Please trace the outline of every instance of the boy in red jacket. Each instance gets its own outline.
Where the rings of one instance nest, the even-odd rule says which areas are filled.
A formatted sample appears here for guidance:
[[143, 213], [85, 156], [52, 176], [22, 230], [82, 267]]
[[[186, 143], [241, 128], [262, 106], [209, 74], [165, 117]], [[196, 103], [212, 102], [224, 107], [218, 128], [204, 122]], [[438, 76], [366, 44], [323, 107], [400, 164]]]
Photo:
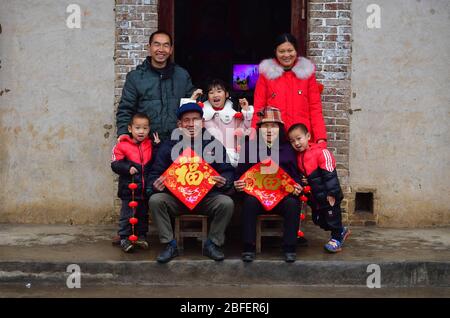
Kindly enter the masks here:
[[324, 247], [328, 252], [335, 253], [341, 251], [344, 241], [350, 235], [350, 230], [342, 225], [340, 204], [343, 197], [336, 170], [336, 163], [334, 157], [331, 152], [317, 144], [309, 143], [311, 136], [307, 128], [304, 124], [299, 123], [291, 126], [288, 131], [289, 140], [293, 148], [299, 153], [297, 157], [299, 169], [306, 176], [308, 185], [311, 187], [312, 197], [310, 203], [314, 223], [326, 231], [331, 231], [331, 237]]
[[[111, 167], [113, 171], [119, 175], [118, 195], [122, 201], [122, 205], [119, 222], [119, 228], [120, 244], [124, 252], [131, 252], [135, 245], [146, 250], [148, 247], [147, 237], [148, 227], [148, 200], [145, 190], [145, 180], [153, 160], [155, 150], [149, 137], [150, 127], [150, 119], [146, 114], [140, 113], [136, 113], [132, 117], [127, 129], [132, 136], [124, 135], [113, 149]], [[129, 205], [131, 201], [137, 202], [136, 210], [136, 214], [133, 216], [133, 209]], [[137, 234], [137, 240], [133, 243], [129, 238], [133, 234]], [[135, 217], [138, 221], [135, 225], [136, 233], [132, 233], [132, 222], [136, 222]], [[158, 133], [154, 134], [155, 144], [159, 143]], [[130, 184], [135, 184], [132, 190], [133, 186], [129, 187]]]

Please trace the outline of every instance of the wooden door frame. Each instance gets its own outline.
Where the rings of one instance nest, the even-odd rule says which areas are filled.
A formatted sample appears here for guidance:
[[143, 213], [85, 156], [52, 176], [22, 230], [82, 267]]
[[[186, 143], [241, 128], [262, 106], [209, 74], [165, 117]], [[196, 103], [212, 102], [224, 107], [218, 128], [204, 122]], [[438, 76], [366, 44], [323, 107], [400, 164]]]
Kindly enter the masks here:
[[[291, 0], [291, 32], [297, 39], [299, 46], [299, 52], [301, 56], [306, 56], [307, 48], [307, 4], [308, 0]], [[163, 30], [171, 34], [173, 39], [175, 39], [174, 28], [174, 11], [175, 7], [174, 0], [158, 0], [158, 29]]]
[[306, 56], [307, 50], [307, 4], [308, 0], [291, 0], [291, 33], [296, 37], [298, 44], [299, 54], [302, 56]]

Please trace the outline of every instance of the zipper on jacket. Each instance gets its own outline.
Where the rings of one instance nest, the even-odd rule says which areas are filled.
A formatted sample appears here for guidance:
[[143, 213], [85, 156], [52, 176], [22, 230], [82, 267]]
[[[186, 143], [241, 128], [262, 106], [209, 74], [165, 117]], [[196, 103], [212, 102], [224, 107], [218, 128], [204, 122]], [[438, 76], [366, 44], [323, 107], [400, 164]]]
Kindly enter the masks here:
[[142, 143], [140, 143], [138, 147], [140, 155], [141, 172], [142, 186], [141, 193], [142, 191], [142, 199], [144, 199], [145, 198], [144, 193], [145, 186], [144, 169], [143, 160], [144, 162], [143, 154], [141, 146], [142, 146]]
[[304, 152], [300, 154], [302, 169], [303, 167], [303, 172], [306, 178], [307, 176], [308, 178], [307, 173], [304, 163], [304, 160], [305, 152]]

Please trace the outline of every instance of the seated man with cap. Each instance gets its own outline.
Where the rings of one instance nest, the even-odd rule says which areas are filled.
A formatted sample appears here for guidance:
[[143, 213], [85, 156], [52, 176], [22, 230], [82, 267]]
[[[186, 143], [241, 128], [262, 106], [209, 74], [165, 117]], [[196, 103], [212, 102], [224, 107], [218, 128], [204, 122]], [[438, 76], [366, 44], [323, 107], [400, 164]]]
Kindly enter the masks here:
[[[197, 213], [207, 215], [211, 220], [208, 238], [203, 247], [203, 254], [216, 261], [224, 260], [224, 255], [220, 248], [224, 244], [225, 236], [225, 231], [231, 219], [234, 209], [234, 202], [226, 193], [233, 188], [234, 174], [234, 169], [227, 158], [226, 151], [222, 144], [209, 135], [203, 127], [203, 109], [196, 103], [192, 101], [181, 105], [177, 110], [178, 128], [173, 131], [171, 140], [165, 141], [161, 145], [147, 179], [147, 192], [150, 196], [149, 207], [153, 220], [158, 228], [160, 242], [167, 245], [157, 258], [159, 263], [166, 263], [178, 255], [177, 243], [174, 236], [171, 220], [180, 214]], [[188, 211], [185, 205], [166, 189], [164, 183], [165, 179], [163, 174], [183, 151], [184, 146], [189, 146], [219, 173], [219, 176], [212, 177], [216, 183], [211, 190], [192, 211]], [[212, 152], [216, 152], [210, 156], [204, 155]]]

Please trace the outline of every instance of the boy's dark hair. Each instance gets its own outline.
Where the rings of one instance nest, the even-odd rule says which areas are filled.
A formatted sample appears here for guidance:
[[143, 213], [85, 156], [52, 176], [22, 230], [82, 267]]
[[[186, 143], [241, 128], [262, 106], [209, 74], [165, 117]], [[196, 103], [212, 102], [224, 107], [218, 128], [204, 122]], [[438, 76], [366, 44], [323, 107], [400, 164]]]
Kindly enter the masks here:
[[143, 113], [135, 113], [131, 118], [128, 124], [130, 126], [132, 126], [134, 119], [147, 119], [149, 124], [149, 126], [151, 122], [149, 116], [147, 114]]
[[306, 135], [308, 132], [308, 128], [302, 123], [295, 123], [297, 124], [293, 124], [288, 130], [287, 133], [288, 135], [293, 131], [297, 129], [299, 129]]
[[279, 35], [275, 38], [273, 49], [274, 58], [275, 56], [277, 47], [282, 44], [286, 42], [290, 42], [298, 53], [298, 45], [297, 40], [292, 34], [288, 33], [284, 33]]
[[151, 44], [155, 35], [160, 34], [161, 34], [165, 35], [169, 37], [170, 45], [173, 46], [173, 42], [171, 34], [170, 34], [167, 32], [163, 30], [158, 30], [154, 32], [150, 35], [149, 40], [149, 44]]
[[207, 93], [212, 89], [216, 87], [222, 88], [226, 93], [229, 93], [229, 89], [227, 83], [224, 81], [220, 79], [213, 79], [207, 83], [206, 90]]

